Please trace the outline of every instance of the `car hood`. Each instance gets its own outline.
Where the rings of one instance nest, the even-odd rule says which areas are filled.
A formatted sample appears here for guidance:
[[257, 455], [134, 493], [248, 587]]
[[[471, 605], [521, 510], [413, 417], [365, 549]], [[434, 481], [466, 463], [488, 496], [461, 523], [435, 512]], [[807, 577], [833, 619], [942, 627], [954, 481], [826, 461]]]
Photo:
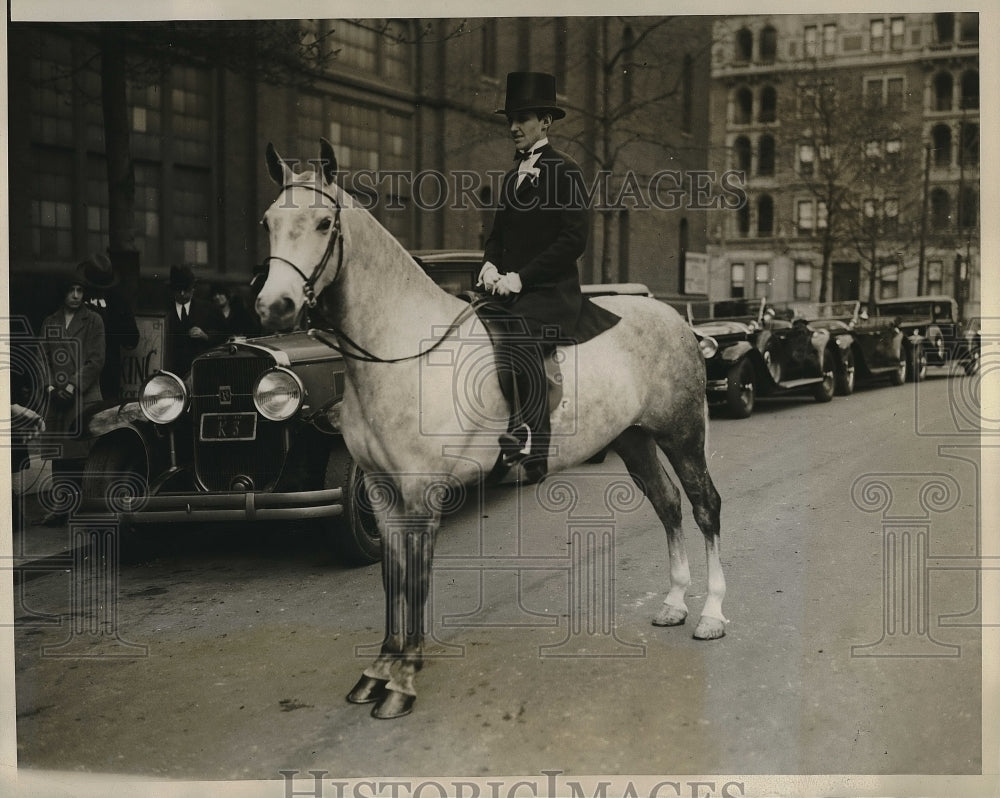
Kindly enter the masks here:
[[313, 330], [307, 330], [251, 338], [235, 337], [204, 354], [199, 359], [225, 356], [239, 350], [264, 350], [273, 356], [278, 365], [293, 366], [297, 363], [336, 360], [342, 360], [342, 356], [326, 342], [335, 340], [331, 334]]
[[694, 325], [694, 329], [700, 334], [706, 336], [717, 336], [739, 334], [747, 335], [751, 333], [751, 329], [747, 323], [734, 320], [718, 320]]

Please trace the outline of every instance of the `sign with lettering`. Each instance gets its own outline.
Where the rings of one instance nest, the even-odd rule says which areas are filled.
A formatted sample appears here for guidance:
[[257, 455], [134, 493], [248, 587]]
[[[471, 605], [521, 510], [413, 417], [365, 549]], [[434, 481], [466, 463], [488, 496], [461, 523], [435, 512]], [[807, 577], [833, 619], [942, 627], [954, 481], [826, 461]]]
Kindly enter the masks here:
[[136, 322], [139, 332], [139, 343], [131, 350], [122, 350], [122, 371], [121, 375], [122, 401], [137, 401], [142, 384], [149, 376], [162, 368], [162, 360], [165, 343], [165, 320], [163, 315], [136, 315]]

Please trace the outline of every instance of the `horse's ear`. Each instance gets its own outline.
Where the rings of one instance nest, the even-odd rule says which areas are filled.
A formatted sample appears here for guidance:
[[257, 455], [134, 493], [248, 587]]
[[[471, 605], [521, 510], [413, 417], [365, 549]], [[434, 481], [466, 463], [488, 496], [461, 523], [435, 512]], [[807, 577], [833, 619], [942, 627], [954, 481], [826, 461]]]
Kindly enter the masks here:
[[320, 162], [323, 174], [324, 182], [328, 184], [334, 181], [337, 171], [337, 162], [333, 147], [327, 139], [320, 137]]
[[279, 185], [284, 185], [287, 181], [287, 175], [291, 171], [278, 154], [275, 149], [272, 143], [268, 142], [266, 149], [265, 158], [269, 174], [272, 180]]

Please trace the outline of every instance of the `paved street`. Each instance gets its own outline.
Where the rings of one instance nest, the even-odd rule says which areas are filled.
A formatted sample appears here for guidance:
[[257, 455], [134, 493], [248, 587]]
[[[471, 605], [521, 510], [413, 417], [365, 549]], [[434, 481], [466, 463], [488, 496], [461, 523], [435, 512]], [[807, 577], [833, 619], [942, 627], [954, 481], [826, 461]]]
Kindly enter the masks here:
[[[969, 426], [973, 379], [936, 374], [918, 387], [870, 387], [821, 405], [806, 397], [760, 402], [751, 420], [712, 419], [709, 448], [714, 479], [723, 497], [723, 562], [728, 579], [726, 638], [704, 643], [690, 637], [705, 591], [704, 546], [689, 513], [684, 519], [693, 578], [688, 625], [670, 630], [651, 626], [668, 578], [665, 538], [648, 503], [637, 501], [617, 457], [522, 490], [504, 487], [473, 494], [441, 526], [433, 588], [434, 628], [414, 714], [396, 721], [377, 721], [343, 699], [381, 639], [382, 607], [379, 567], [344, 569], [307, 530], [165, 530], [170, 537], [141, 562], [122, 566], [115, 580], [85, 572], [86, 564], [27, 580], [15, 601], [18, 756], [21, 767], [193, 779], [279, 779], [280, 770], [325, 770], [344, 778], [381, 774], [496, 776], [559, 770], [566, 774], [740, 773], [971, 774], [981, 771], [981, 606], [977, 599], [978, 441]], [[116, 634], [90, 634], [90, 622], [104, 610], [87, 578], [112, 595]]]

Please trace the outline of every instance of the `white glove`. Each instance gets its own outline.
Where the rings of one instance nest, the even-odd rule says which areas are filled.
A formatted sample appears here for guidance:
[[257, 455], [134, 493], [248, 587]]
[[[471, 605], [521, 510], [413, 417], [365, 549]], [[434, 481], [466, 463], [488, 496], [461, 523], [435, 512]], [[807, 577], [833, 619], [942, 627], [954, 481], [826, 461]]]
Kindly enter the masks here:
[[499, 276], [493, 287], [492, 292], [501, 296], [506, 296], [512, 293], [520, 293], [523, 286], [520, 278], [517, 273], [512, 272]]
[[482, 285], [491, 291], [496, 282], [500, 277], [499, 271], [495, 265], [488, 261], [482, 267], [478, 277], [477, 285]]

